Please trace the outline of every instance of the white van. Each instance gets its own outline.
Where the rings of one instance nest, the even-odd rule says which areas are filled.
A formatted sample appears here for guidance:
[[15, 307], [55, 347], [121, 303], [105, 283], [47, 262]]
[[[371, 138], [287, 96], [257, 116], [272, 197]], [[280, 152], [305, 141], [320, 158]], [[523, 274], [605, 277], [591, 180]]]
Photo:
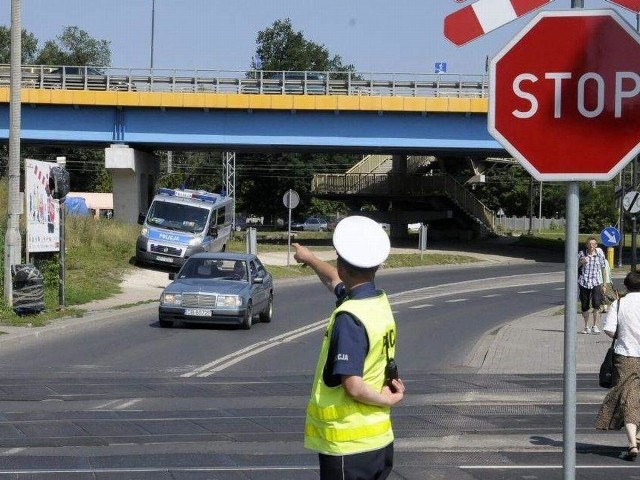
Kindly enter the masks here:
[[152, 264], [181, 266], [192, 255], [199, 252], [216, 252], [225, 251], [231, 232], [234, 215], [232, 198], [218, 194], [199, 190], [159, 188], [146, 215], [141, 214], [138, 221], [143, 227], [136, 245], [136, 261], [141, 264]]

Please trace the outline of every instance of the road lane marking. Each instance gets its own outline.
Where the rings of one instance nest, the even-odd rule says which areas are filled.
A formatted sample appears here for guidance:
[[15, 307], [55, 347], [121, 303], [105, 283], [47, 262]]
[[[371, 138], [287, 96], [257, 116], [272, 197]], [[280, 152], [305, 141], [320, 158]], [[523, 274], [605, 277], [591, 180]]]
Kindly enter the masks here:
[[446, 300], [445, 303], [455, 303], [468, 301], [468, 299], [464, 298], [460, 299], [458, 299]]
[[[564, 272], [552, 272], [550, 273], [522, 274], [451, 283], [411, 290], [388, 295], [389, 301], [392, 306], [433, 298], [492, 289], [515, 287], [535, 284], [539, 284], [542, 277], [552, 277], [544, 281], [548, 283], [554, 281], [556, 276], [560, 280], [564, 279]], [[223, 370], [244, 360], [276, 346], [281, 345], [326, 327], [328, 323], [328, 318], [253, 344], [214, 360], [180, 375], [185, 378], [192, 377], [206, 377]], [[448, 300], [449, 303], [466, 301], [469, 299]], [[512, 282], [502, 287], [499, 282]], [[393, 310], [394, 315], [398, 310]]]
[[26, 449], [24, 448], [11, 448], [1, 453], [0, 455], [12, 455], [20, 452]]
[[505, 294], [486, 294], [488, 295], [483, 295], [482, 298], [491, 298], [503, 296]]
[[130, 407], [135, 404], [143, 400], [140, 398], [136, 398], [125, 402], [122, 404], [114, 407], [114, 409], [119, 410], [125, 409]]
[[[526, 470], [530, 469], [541, 470], [555, 470], [562, 469], [563, 465], [506, 465], [502, 464], [500, 465], [461, 465], [457, 467], [463, 470]], [[637, 469], [637, 465], [576, 465], [575, 469], [624, 469], [633, 468]]]
[[[181, 375], [181, 377], [207, 376], [214, 372], [223, 370], [228, 367], [238, 362], [270, 348], [287, 342], [326, 327], [328, 323], [328, 319], [322, 320], [286, 333], [255, 343], [237, 351], [231, 353], [202, 366], [196, 368], [188, 372]], [[210, 373], [203, 373], [210, 370]]]
[[408, 308], [413, 309], [420, 309], [434, 306], [431, 304], [420, 304], [422, 305], [417, 305], [408, 307]]
[[515, 292], [518, 294], [525, 294], [538, 292], [538, 290], [524, 290], [526, 291], [521, 291]]
[[266, 466], [231, 466], [227, 467], [223, 466], [201, 467], [151, 467], [129, 468], [106, 468], [48, 469], [40, 469], [36, 468], [30, 469], [0, 469], [0, 475], [32, 475], [86, 473], [87, 474], [103, 473], [107, 474], [124, 473], [155, 473], [178, 472], [238, 472], [251, 471], [255, 472], [272, 471], [311, 471], [319, 469], [316, 465], [303, 466], [288, 466], [268, 465]]

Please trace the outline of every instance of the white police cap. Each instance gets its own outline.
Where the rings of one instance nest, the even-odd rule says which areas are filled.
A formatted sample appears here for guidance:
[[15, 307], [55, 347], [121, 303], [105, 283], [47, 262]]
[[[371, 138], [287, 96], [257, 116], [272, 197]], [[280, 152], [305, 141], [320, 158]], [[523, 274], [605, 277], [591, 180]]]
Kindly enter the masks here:
[[380, 224], [366, 217], [360, 216], [349, 216], [339, 222], [336, 227], [333, 236], [333, 244], [339, 256], [351, 265], [362, 268], [369, 268], [378, 266], [386, 260], [390, 252], [390, 239]]

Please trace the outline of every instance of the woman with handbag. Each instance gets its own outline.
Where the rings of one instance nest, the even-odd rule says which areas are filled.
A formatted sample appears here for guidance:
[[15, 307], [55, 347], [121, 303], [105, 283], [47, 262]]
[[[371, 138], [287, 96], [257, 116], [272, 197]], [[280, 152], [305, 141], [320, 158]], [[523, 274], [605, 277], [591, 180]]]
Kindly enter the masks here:
[[615, 338], [613, 384], [611, 389], [604, 399], [596, 419], [596, 428], [603, 430], [619, 430], [624, 426], [628, 441], [628, 447], [622, 458], [629, 461], [635, 461], [638, 456], [638, 426], [640, 422], [640, 272], [631, 272], [625, 277], [624, 284], [628, 293], [624, 298], [614, 301], [606, 316], [603, 329], [608, 336]]

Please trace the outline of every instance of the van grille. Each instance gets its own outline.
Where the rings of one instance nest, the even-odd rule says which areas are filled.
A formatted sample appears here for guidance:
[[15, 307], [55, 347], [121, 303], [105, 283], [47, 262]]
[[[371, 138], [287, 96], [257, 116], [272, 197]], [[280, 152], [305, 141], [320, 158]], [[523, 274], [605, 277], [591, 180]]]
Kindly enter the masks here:
[[182, 298], [182, 306], [189, 308], [209, 308], [214, 309], [216, 303], [217, 295], [213, 294], [193, 293], [183, 293]]
[[182, 250], [178, 248], [169, 246], [150, 244], [150, 251], [153, 253], [157, 253], [175, 256], [181, 256]]

